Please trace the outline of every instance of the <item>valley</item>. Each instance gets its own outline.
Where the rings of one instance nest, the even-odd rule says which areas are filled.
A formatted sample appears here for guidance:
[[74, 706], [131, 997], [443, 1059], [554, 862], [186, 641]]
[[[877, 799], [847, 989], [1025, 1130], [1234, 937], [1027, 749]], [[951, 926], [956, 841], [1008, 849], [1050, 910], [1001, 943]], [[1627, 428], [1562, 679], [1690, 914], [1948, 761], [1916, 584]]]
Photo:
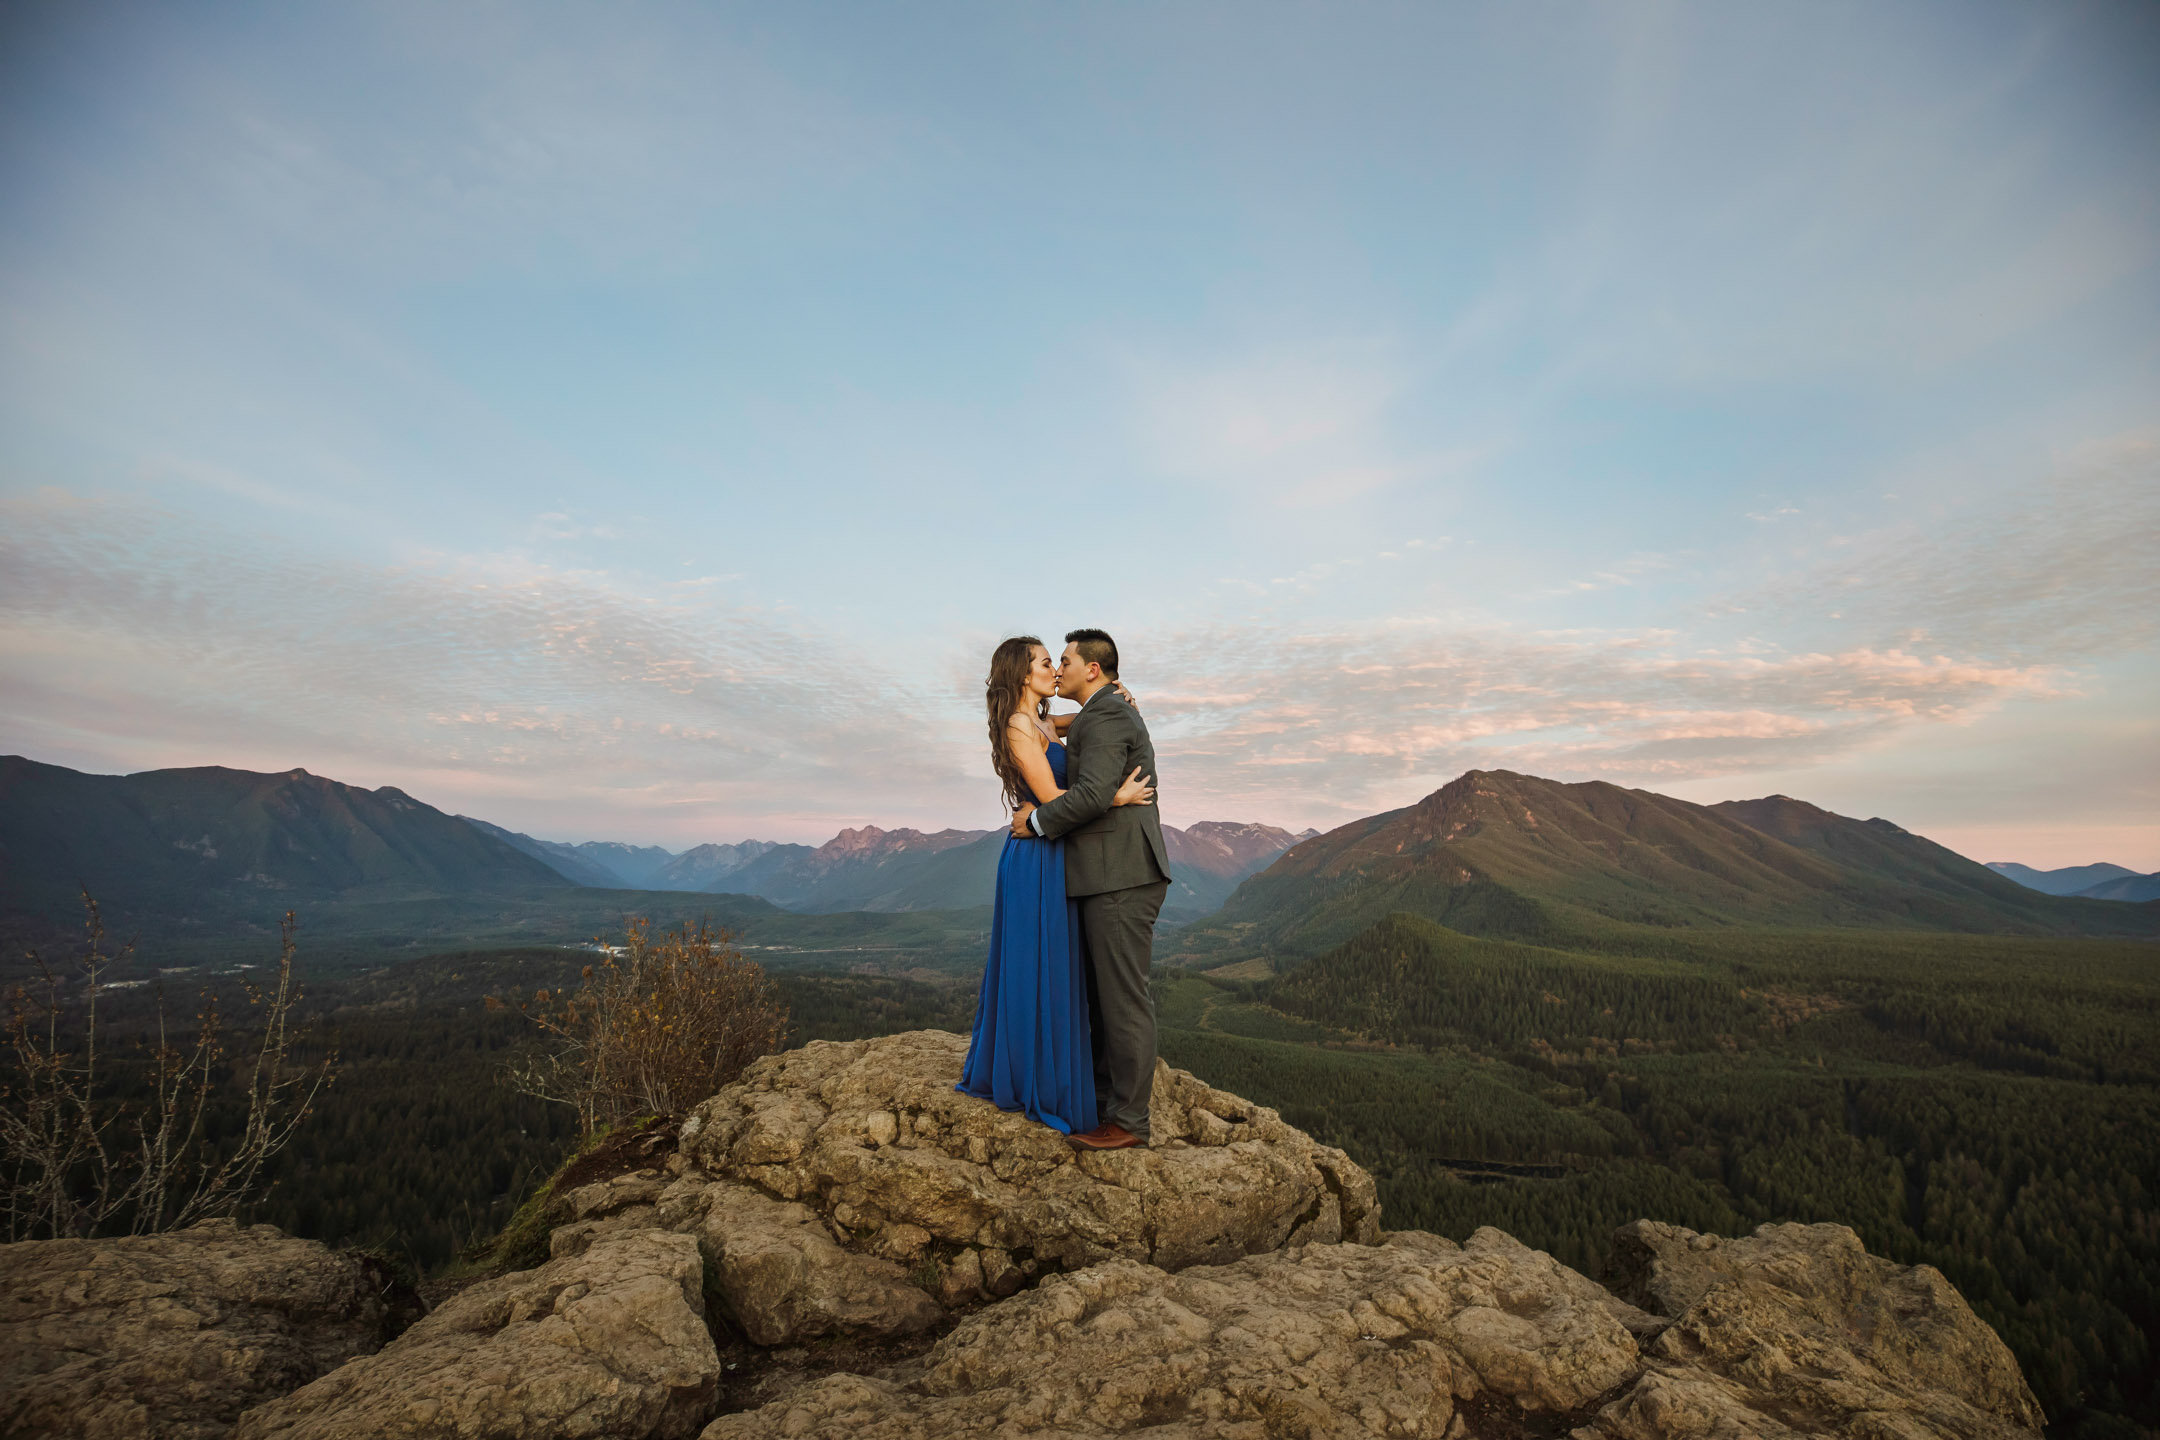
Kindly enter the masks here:
[[[1873, 1253], [1938, 1266], [2009, 1343], [2062, 1434], [2109, 1436], [2160, 1420], [2152, 1373], [2160, 1307], [2160, 906], [2044, 894], [1883, 821], [1846, 818], [1782, 797], [1705, 808], [1644, 792], [1474, 771], [1416, 805], [1310, 837], [1212, 835], [1225, 851], [1294, 839], [1202, 914], [1160, 933], [1154, 986], [1164, 1057], [1345, 1149], [1377, 1178], [1387, 1224], [1457, 1236], [1493, 1224], [1596, 1275], [1617, 1226], [1644, 1215], [1722, 1235], [1778, 1219], [1851, 1224]], [[9, 925], [57, 954], [69, 943], [60, 863], [98, 859], [114, 919], [139, 941], [128, 988], [111, 1002], [116, 1032], [144, 1037], [158, 990], [179, 1010], [213, 990], [240, 1014], [242, 967], [271, 960], [277, 911], [300, 909], [308, 1055], [336, 1049], [339, 1078], [285, 1154], [255, 1215], [303, 1236], [371, 1247], [420, 1274], [454, 1273], [464, 1250], [498, 1231], [573, 1142], [571, 1117], [507, 1086], [504, 1065], [535, 1038], [513, 1002], [566, 984], [630, 918], [720, 924], [777, 978], [791, 1013], [790, 1043], [970, 1026], [989, 917], [986, 907], [816, 911], [725, 890], [614, 889], [574, 882], [562, 866], [395, 792], [345, 792], [333, 782], [221, 772], [217, 814], [169, 780], [151, 801], [108, 792], [38, 829], [53, 796], [18, 784], [6, 815]], [[999, 836], [862, 830], [839, 837], [868, 863], [823, 862], [862, 893], [897, 893]], [[661, 852], [611, 860], [658, 870], [685, 858]], [[84, 814], [121, 836], [99, 851]]]
[[[1618, 1226], [1646, 1214], [1712, 1233], [1742, 1234], [1768, 1219], [1851, 1224], [1873, 1252], [1941, 1268], [2013, 1348], [2049, 1411], [2108, 1435], [2104, 1417], [2152, 1414], [2151, 1342], [2160, 1314], [2160, 958], [2143, 942], [1854, 932], [1835, 937], [1743, 937], [1667, 960], [1478, 940], [1406, 915], [1278, 976], [1244, 982], [1165, 966], [1154, 983], [1164, 1059], [1265, 1104], [1373, 1171], [1389, 1226], [1462, 1236], [1494, 1224], [1595, 1276]], [[337, 1044], [342, 1077], [287, 1156], [261, 1216], [297, 1233], [370, 1244], [427, 1273], [453, 1265], [461, 1247], [492, 1234], [573, 1141], [570, 1120], [502, 1084], [502, 1063], [530, 1038], [520, 1017], [485, 1002], [571, 982], [586, 955], [548, 948], [429, 955], [317, 986], [318, 1043]], [[776, 967], [792, 1016], [790, 1043], [971, 1026], [973, 976], [883, 974]]]

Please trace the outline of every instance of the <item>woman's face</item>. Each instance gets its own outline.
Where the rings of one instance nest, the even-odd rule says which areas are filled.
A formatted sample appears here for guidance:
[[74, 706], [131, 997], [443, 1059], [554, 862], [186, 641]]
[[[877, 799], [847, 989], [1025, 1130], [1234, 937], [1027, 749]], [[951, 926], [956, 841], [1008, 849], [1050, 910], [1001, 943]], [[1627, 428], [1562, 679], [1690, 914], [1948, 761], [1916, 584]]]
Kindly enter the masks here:
[[1040, 699], [1048, 699], [1056, 693], [1057, 679], [1055, 666], [1046, 648], [1039, 645], [1032, 647], [1031, 662], [1026, 686], [1028, 693]]

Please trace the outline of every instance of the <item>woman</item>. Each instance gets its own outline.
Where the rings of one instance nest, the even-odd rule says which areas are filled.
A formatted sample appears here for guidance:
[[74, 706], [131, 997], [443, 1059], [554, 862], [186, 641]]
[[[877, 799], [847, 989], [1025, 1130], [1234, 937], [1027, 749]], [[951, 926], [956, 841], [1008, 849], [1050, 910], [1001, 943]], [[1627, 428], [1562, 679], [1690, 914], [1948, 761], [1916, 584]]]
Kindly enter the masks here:
[[[1069, 1136], [1098, 1126], [1086, 982], [1078, 934], [1078, 906], [1065, 895], [1064, 841], [1007, 836], [999, 862], [989, 954], [980, 988], [973, 1037], [958, 1089], [1027, 1115]], [[1004, 640], [993, 653], [986, 689], [992, 764], [1010, 809], [1029, 798], [1039, 805], [1064, 793], [1066, 753], [1058, 738], [1070, 725], [1071, 716], [1048, 716], [1048, 701], [1056, 690], [1056, 672], [1048, 650], [1038, 638], [1026, 636]], [[1152, 803], [1153, 789], [1134, 771], [1115, 794], [1116, 805]]]

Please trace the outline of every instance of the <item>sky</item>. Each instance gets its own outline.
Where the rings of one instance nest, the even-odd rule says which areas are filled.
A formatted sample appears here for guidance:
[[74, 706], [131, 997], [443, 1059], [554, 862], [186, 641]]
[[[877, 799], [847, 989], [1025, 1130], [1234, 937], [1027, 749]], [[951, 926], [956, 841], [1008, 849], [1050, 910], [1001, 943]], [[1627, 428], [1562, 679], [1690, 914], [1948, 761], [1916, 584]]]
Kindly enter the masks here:
[[1326, 827], [1414, 801], [1471, 767], [1642, 787], [1702, 802], [1779, 792], [1923, 833], [1977, 859], [2160, 869], [2160, 15], [2152, 4], [1362, 5], [84, 4], [0, 12], [0, 750], [101, 773], [204, 764], [328, 774], [554, 839], [822, 841], [843, 825], [989, 828], [1000, 820], [980, 684], [1000, 637], [1108, 628], [1157, 742], [1164, 818]]

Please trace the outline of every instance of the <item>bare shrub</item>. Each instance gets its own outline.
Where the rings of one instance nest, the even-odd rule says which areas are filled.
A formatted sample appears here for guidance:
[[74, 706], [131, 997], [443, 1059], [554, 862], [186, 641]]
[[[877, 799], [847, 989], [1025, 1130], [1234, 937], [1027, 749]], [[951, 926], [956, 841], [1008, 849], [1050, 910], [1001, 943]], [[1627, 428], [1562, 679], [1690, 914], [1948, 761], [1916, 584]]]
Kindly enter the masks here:
[[[32, 951], [38, 979], [7, 994], [7, 1053], [0, 1085], [0, 1205], [8, 1240], [163, 1231], [234, 1213], [255, 1196], [263, 1164], [289, 1141], [333, 1071], [334, 1055], [307, 1069], [288, 1065], [291, 1013], [301, 997], [295, 983], [296, 917], [289, 911], [282, 921], [278, 975], [273, 987], [242, 986], [263, 1027], [252, 1054], [225, 1068], [225, 1025], [214, 994], [204, 990], [190, 1044], [169, 1038], [162, 986], [157, 997], [155, 1044], [129, 1051], [113, 1044], [101, 1025], [101, 1003], [114, 984], [106, 975], [132, 958], [132, 943], [108, 954], [98, 905], [85, 891], [85, 941], [80, 953], [58, 971]], [[223, 1095], [220, 1074], [236, 1075], [246, 1095], [246, 1120], [228, 1149], [206, 1137], [206, 1120]], [[139, 1093], [125, 1101], [112, 1092], [127, 1079]]]
[[741, 957], [726, 933], [705, 924], [654, 934], [646, 920], [632, 920], [622, 947], [605, 947], [604, 958], [583, 968], [581, 986], [572, 993], [540, 991], [520, 1008], [550, 1040], [551, 1048], [512, 1062], [508, 1078], [524, 1093], [576, 1108], [584, 1137], [638, 1115], [678, 1115], [738, 1077], [749, 1062], [782, 1047], [789, 1017], [777, 988], [758, 965]]

